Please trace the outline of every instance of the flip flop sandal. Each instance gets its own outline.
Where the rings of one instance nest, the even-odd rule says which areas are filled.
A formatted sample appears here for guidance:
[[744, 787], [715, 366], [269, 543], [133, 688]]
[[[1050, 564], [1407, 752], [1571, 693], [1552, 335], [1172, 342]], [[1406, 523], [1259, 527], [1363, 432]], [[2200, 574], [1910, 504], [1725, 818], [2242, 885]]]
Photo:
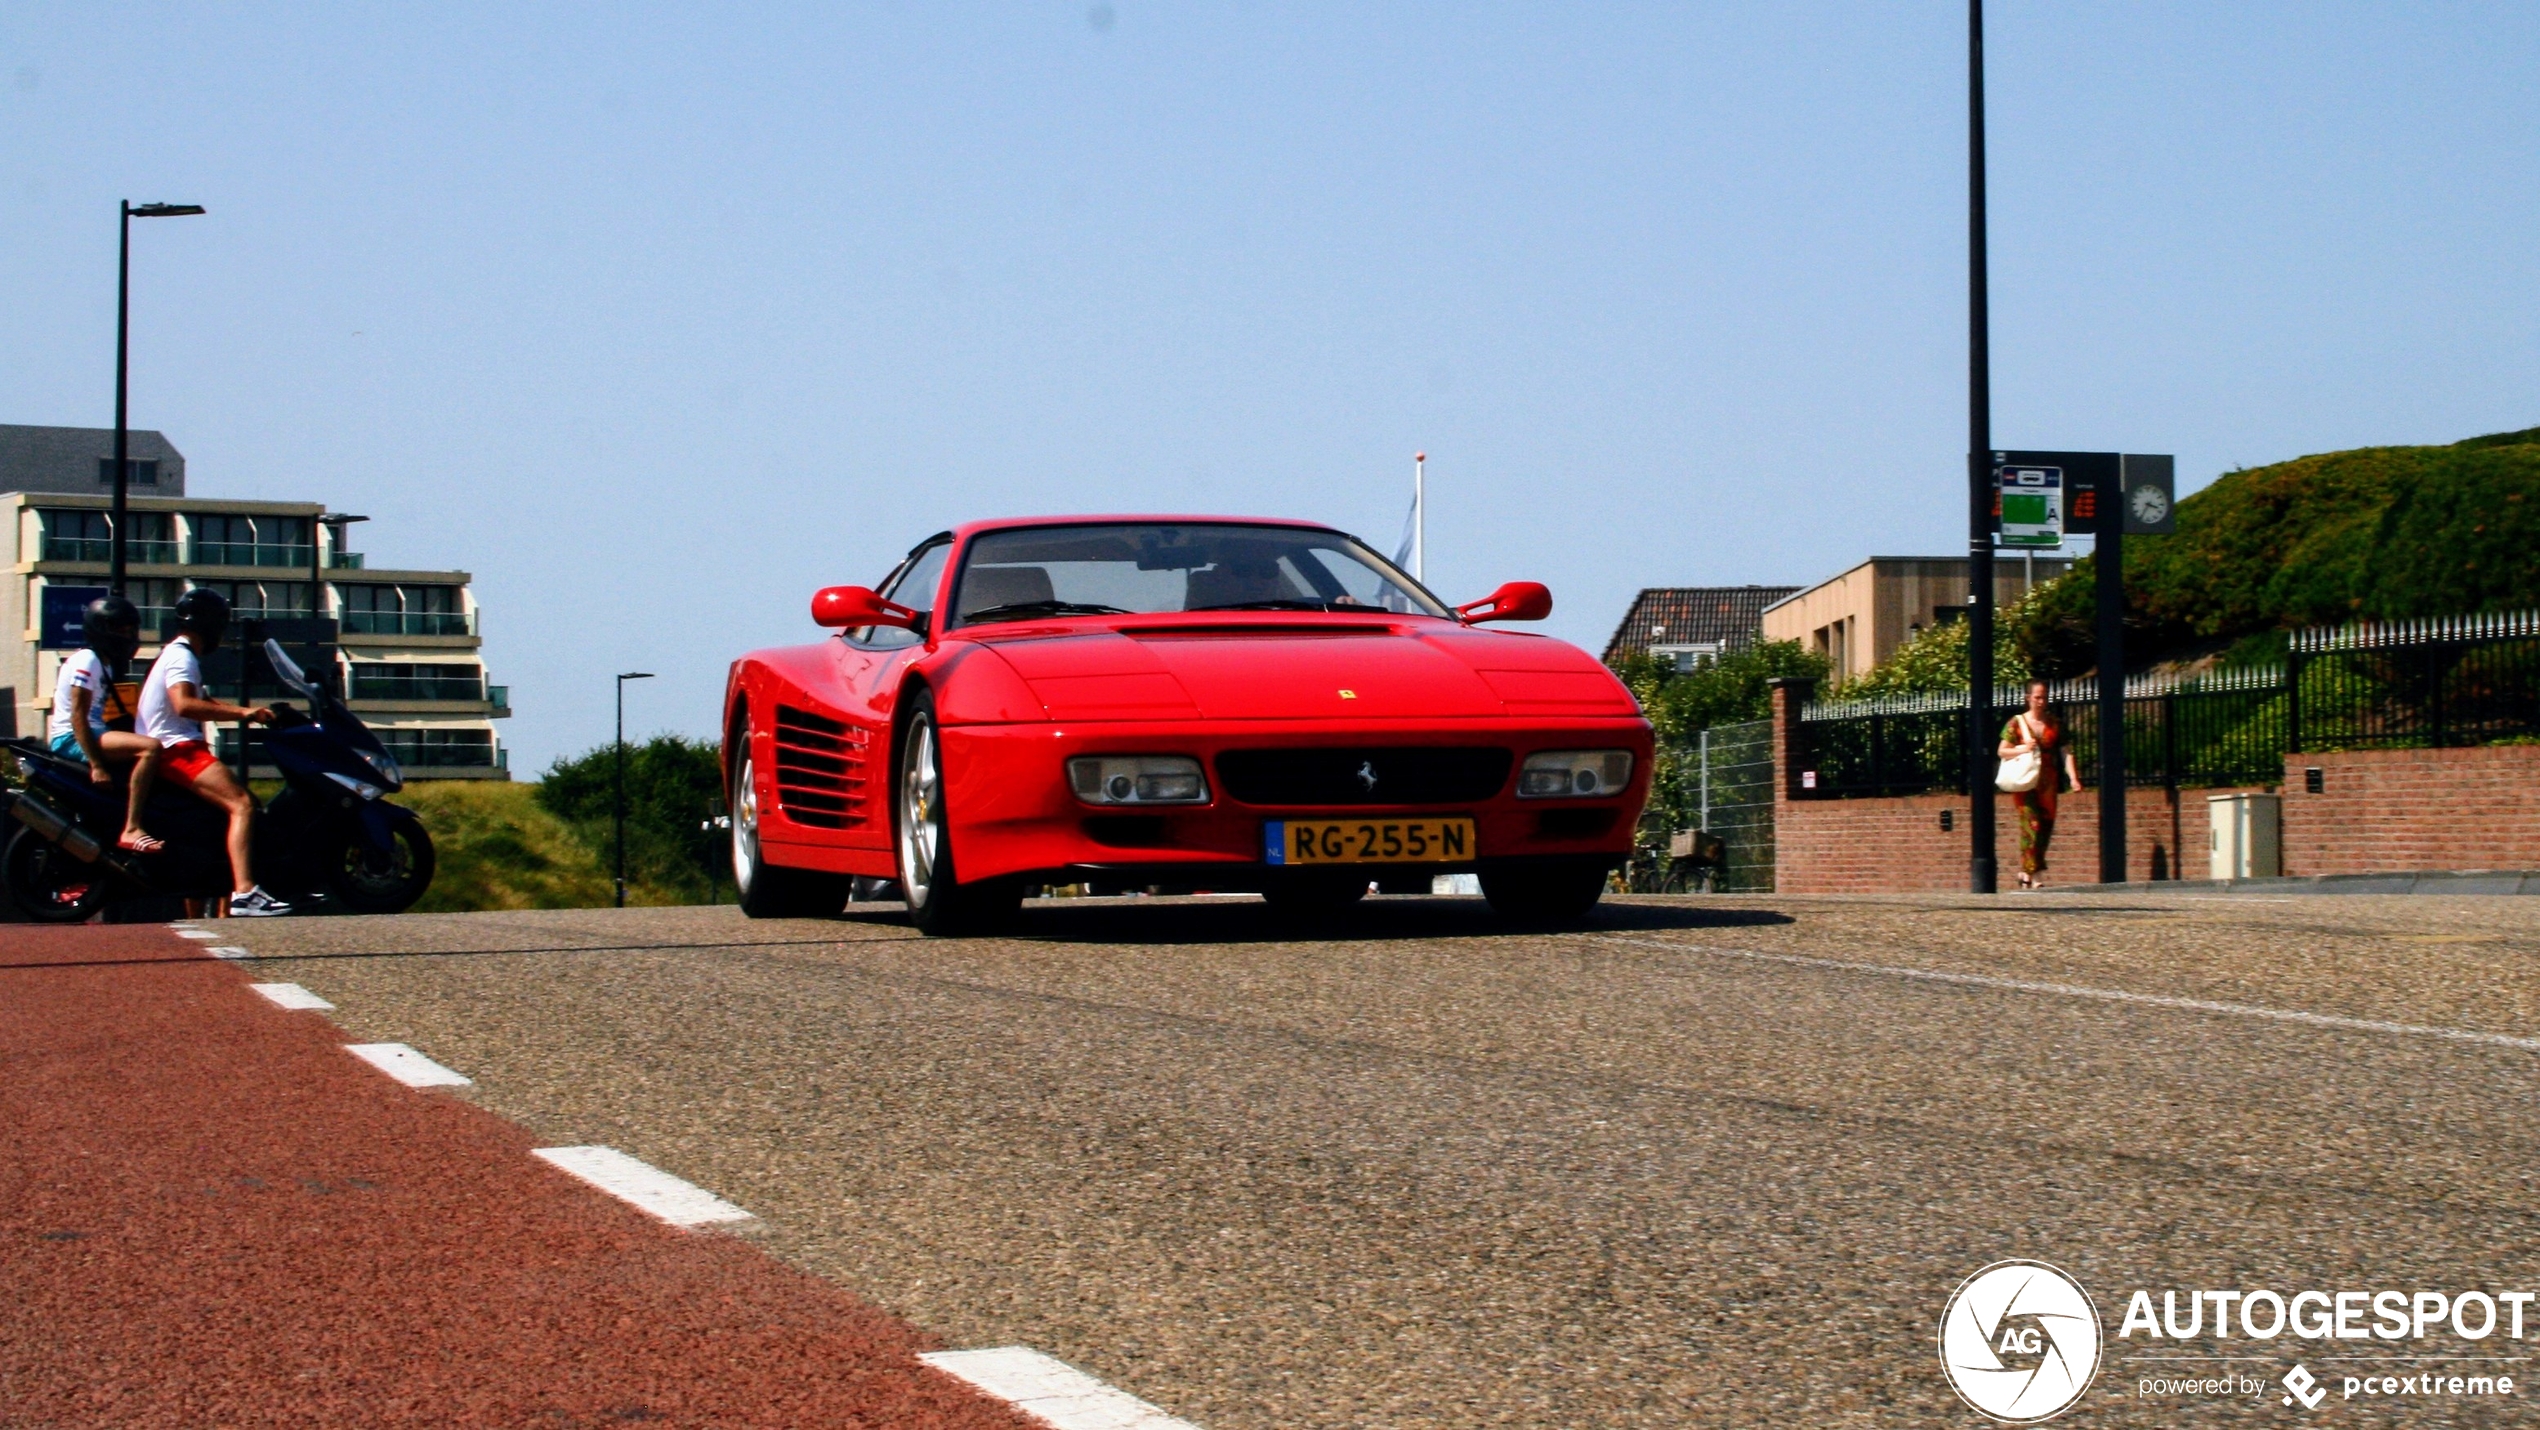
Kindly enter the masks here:
[[118, 838], [118, 847], [131, 852], [146, 854], [160, 852], [166, 847], [165, 841], [146, 833], [135, 834], [128, 833]]

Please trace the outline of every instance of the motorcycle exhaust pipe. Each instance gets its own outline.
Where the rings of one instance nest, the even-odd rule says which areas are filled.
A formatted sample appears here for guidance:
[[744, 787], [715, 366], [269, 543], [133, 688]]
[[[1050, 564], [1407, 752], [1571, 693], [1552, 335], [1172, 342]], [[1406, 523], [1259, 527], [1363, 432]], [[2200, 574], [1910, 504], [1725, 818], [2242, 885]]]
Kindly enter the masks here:
[[33, 795], [22, 793], [13, 802], [11, 814], [20, 822], [82, 862], [96, 862], [103, 852], [103, 846], [96, 838]]

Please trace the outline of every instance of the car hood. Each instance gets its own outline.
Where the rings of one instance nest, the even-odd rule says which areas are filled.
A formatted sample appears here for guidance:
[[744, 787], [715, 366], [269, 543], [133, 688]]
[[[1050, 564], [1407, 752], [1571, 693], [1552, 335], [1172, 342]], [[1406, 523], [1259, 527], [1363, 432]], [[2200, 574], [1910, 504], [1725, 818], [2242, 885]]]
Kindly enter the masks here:
[[1099, 629], [1022, 629], [977, 637], [1017, 670], [1052, 719], [1413, 719], [1555, 714], [1631, 716], [1639, 710], [1622, 684], [1583, 651], [1547, 637], [1477, 630], [1439, 622], [1410, 625], [1330, 624], [1120, 627]]

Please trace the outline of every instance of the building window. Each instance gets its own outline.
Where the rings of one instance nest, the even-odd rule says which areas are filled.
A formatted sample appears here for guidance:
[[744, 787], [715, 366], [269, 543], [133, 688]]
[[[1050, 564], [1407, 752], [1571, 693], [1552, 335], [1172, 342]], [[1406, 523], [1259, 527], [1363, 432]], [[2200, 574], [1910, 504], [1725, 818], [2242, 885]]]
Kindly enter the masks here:
[[39, 514], [43, 525], [43, 543], [41, 559], [48, 561], [107, 562], [111, 560], [111, 524], [109, 512], [79, 509], [41, 509]]
[[474, 703], [486, 700], [482, 668], [471, 664], [423, 664], [358, 662], [351, 666], [351, 699], [390, 701], [457, 701]]
[[1706, 661], [1715, 660], [1722, 654], [1725, 646], [1723, 641], [1652, 645], [1649, 649], [1650, 654], [1668, 661], [1677, 672], [1684, 673], [1693, 671]]
[[134, 602], [140, 613], [140, 628], [145, 639], [158, 639], [168, 628], [174, 617], [173, 607], [183, 588], [183, 582], [169, 578], [129, 578], [126, 584], [127, 598]]
[[233, 619], [308, 618], [315, 614], [310, 583], [282, 581], [236, 581], [209, 580], [193, 582], [194, 587], [215, 591], [231, 603]]
[[[132, 459], [127, 458], [127, 486], [158, 486], [159, 464], [156, 460]], [[112, 488], [114, 460], [109, 456], [98, 458], [99, 483], [101, 487]]]
[[354, 634], [403, 635], [464, 635], [472, 633], [459, 587], [446, 585], [340, 584], [338, 588], [344, 632]]
[[191, 565], [310, 568], [314, 563], [310, 523], [307, 517], [221, 514], [205, 514], [191, 517], [192, 535]]

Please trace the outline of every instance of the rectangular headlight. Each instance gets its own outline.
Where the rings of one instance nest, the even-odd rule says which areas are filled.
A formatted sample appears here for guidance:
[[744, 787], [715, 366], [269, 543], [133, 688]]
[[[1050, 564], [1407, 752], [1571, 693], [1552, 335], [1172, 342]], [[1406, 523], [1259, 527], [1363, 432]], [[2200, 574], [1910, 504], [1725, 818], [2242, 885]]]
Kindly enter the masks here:
[[1199, 804], [1208, 801], [1209, 793], [1200, 761], [1186, 756], [1097, 756], [1070, 759], [1067, 764], [1071, 786], [1079, 799], [1090, 804], [1111, 805]]
[[1611, 750], [1541, 752], [1527, 757], [1521, 769], [1517, 789], [1519, 798], [1600, 797], [1620, 794], [1630, 782], [1633, 755], [1629, 751]]

